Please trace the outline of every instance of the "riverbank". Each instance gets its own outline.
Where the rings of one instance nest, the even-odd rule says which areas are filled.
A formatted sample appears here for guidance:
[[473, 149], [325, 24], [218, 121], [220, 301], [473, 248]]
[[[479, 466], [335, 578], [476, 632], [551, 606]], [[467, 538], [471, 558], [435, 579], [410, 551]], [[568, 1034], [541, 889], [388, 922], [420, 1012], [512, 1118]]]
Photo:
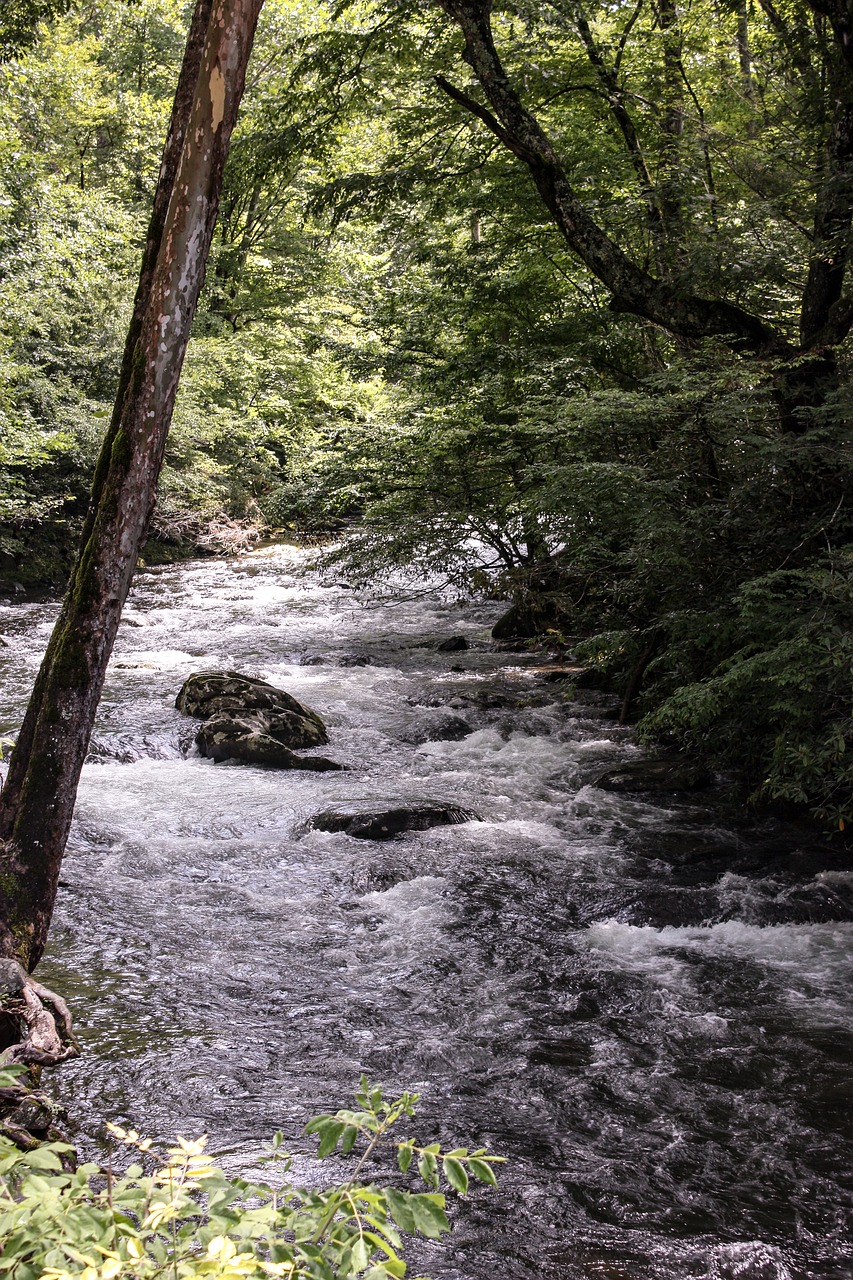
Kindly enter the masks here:
[[[73, 566], [82, 529], [82, 519], [65, 519], [54, 521], [45, 520], [23, 527], [0, 526], [0, 596], [60, 593], [64, 590]], [[180, 563], [199, 558], [233, 556], [250, 550], [263, 542], [270, 531], [255, 519], [236, 519], [221, 512], [203, 515], [195, 512], [188, 512], [157, 522], [142, 551], [139, 568]]]

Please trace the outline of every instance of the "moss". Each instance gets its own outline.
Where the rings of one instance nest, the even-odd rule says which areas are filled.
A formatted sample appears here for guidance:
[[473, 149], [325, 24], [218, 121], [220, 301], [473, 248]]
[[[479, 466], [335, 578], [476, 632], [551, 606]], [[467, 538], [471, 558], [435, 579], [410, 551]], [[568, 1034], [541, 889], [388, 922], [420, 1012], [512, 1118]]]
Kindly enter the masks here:
[[111, 465], [126, 470], [132, 461], [133, 447], [127, 432], [124, 428], [120, 428], [115, 436], [110, 453]]
[[4, 905], [3, 920], [13, 940], [12, 958], [16, 959], [29, 971], [34, 929], [33, 920], [33, 905], [29, 882], [13, 872], [0, 872], [0, 891]]

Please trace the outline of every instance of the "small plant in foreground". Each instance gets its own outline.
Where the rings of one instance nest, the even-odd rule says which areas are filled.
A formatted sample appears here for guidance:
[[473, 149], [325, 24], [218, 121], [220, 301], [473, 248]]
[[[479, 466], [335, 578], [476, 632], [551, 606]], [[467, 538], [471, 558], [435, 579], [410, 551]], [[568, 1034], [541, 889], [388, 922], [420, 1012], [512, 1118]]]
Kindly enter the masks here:
[[[439, 1182], [442, 1174], [453, 1189], [464, 1195], [472, 1178], [494, 1187], [493, 1165], [502, 1159], [481, 1149], [442, 1151], [437, 1142], [423, 1147], [411, 1139], [390, 1135], [395, 1125], [413, 1115], [418, 1095], [406, 1092], [391, 1102], [362, 1076], [355, 1109], [314, 1117], [306, 1132], [319, 1134], [319, 1156], [364, 1146], [349, 1181], [324, 1189], [299, 1187], [287, 1180], [292, 1159], [281, 1151], [282, 1134], [277, 1134], [267, 1160], [274, 1161], [284, 1177], [272, 1185], [228, 1176], [205, 1151], [206, 1139], [180, 1139], [160, 1157], [152, 1140], [110, 1124], [109, 1130], [120, 1143], [139, 1152], [152, 1171], [135, 1162], [119, 1176], [92, 1163], [69, 1173], [60, 1163], [72, 1148], [56, 1142], [25, 1153], [0, 1136], [0, 1275], [22, 1280], [210, 1280], [333, 1280], [357, 1275], [372, 1280], [404, 1277], [401, 1233], [437, 1239], [449, 1229]], [[361, 1170], [381, 1145], [396, 1146], [398, 1167], [405, 1176], [413, 1164], [430, 1190], [422, 1193], [361, 1182]]]

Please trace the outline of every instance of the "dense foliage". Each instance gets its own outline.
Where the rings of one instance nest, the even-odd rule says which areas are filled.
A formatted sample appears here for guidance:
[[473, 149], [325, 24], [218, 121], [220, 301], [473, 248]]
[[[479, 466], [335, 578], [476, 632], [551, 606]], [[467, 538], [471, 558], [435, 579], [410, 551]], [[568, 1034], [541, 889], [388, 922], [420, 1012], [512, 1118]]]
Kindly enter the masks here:
[[[339, 554], [351, 575], [372, 578], [390, 566], [438, 571], [461, 589], [511, 597], [595, 664], [644, 731], [739, 773], [756, 796], [811, 807], [834, 829], [853, 819], [849, 335], [853, 310], [846, 283], [853, 187], [853, 77], [848, 54], [849, 4], [800, 0], [654, 0], [612, 5], [489, 5], [459, 0], [423, 7], [363, 0], [336, 6], [267, 0], [244, 111], [231, 158], [215, 252], [185, 372], [154, 531], [161, 539], [224, 546], [245, 528], [352, 532]], [[88, 476], [112, 392], [139, 248], [188, 13], [179, 0], [97, 0], [78, 9], [22, 2], [0, 66], [0, 296], [0, 568], [7, 578], [55, 577], [85, 502]]]
[[[25, 1153], [0, 1135], [0, 1231], [3, 1241], [0, 1274], [18, 1280], [155, 1280], [162, 1276], [180, 1280], [340, 1280], [355, 1275], [370, 1280], [398, 1280], [406, 1274], [401, 1233], [437, 1239], [450, 1229], [438, 1183], [442, 1175], [455, 1191], [465, 1194], [471, 1178], [494, 1187], [496, 1156], [460, 1149], [442, 1153], [438, 1143], [422, 1147], [390, 1134], [396, 1124], [413, 1116], [417, 1095], [407, 1093], [386, 1102], [380, 1089], [362, 1080], [355, 1107], [315, 1118], [306, 1128], [320, 1137], [319, 1156], [328, 1156], [339, 1147], [346, 1154], [363, 1145], [354, 1174], [345, 1184], [328, 1188], [303, 1188], [290, 1181], [291, 1160], [280, 1151], [281, 1135], [277, 1135], [267, 1160], [274, 1175], [269, 1183], [252, 1183], [241, 1177], [229, 1177], [206, 1151], [206, 1139], [179, 1140], [163, 1153], [135, 1132], [108, 1125], [115, 1139], [138, 1159], [121, 1173], [90, 1163], [74, 1168], [67, 1163], [73, 1148], [61, 1143], [45, 1144]], [[394, 1148], [402, 1177], [414, 1163], [427, 1192], [361, 1182], [359, 1172], [384, 1144]]]

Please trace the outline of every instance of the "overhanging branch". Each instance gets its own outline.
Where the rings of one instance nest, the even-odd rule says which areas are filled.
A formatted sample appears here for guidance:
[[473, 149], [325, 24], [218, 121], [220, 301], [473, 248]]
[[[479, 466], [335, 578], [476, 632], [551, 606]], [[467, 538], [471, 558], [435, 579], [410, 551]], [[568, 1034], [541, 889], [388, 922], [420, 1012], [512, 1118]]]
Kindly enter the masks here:
[[493, 114], [486, 108], [452, 84], [442, 74], [435, 74], [434, 80], [438, 87], [453, 100], [483, 122], [486, 126], [505, 146], [526, 163], [531, 163], [534, 158], [499, 122]]

